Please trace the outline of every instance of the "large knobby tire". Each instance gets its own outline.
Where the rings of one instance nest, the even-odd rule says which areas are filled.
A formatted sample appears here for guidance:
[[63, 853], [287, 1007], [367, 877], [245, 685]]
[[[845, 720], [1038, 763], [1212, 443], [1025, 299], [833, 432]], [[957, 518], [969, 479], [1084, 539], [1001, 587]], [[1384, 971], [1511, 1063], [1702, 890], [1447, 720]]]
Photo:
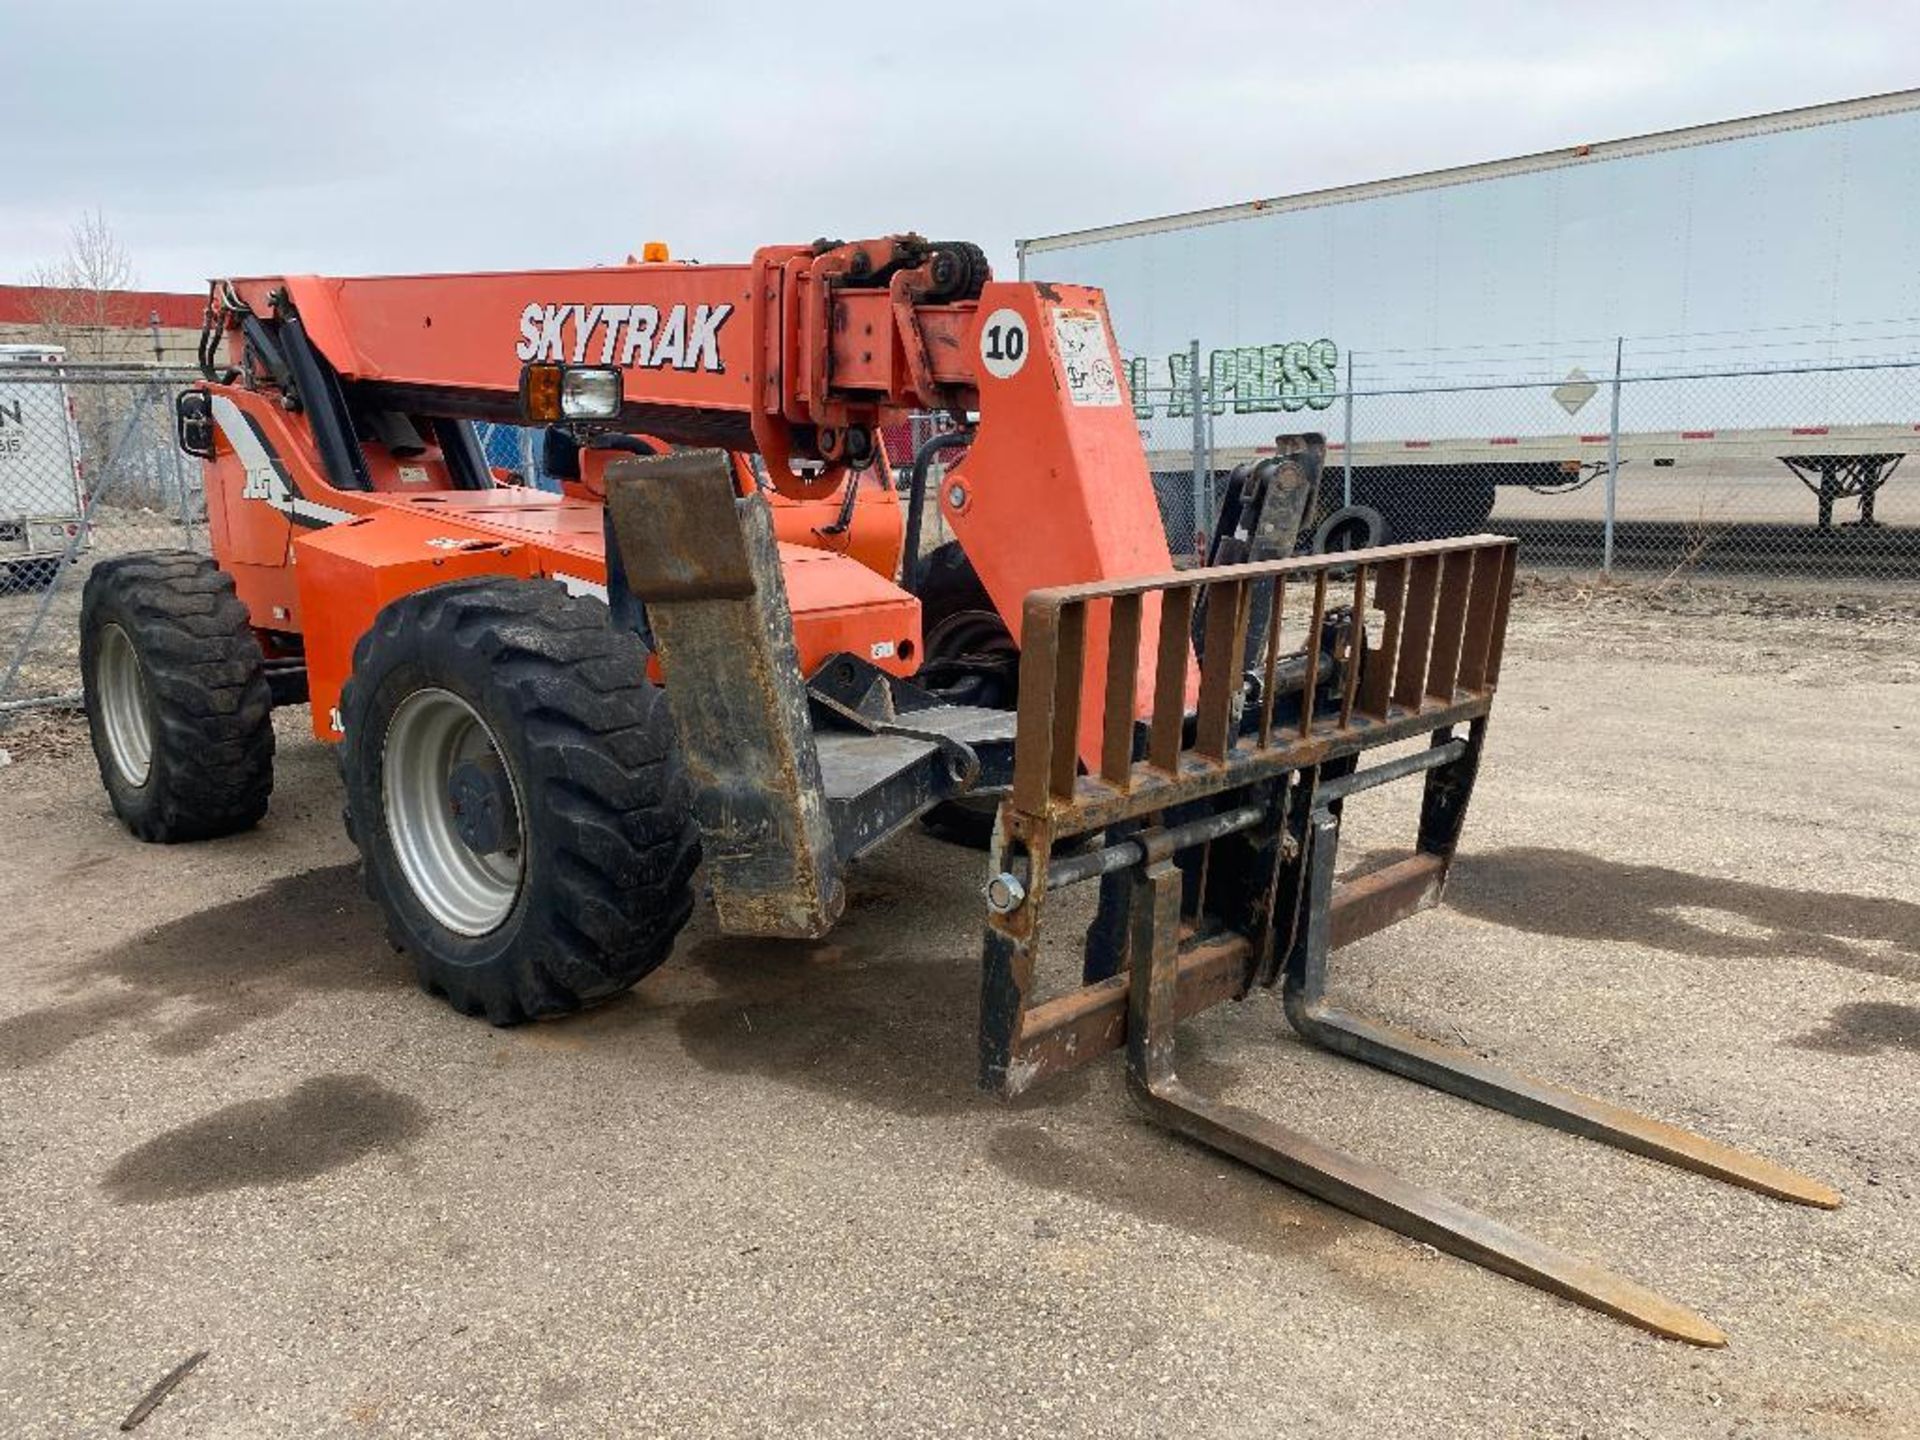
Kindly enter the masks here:
[[269, 806], [274, 748], [271, 695], [263, 670], [263, 654], [232, 580], [206, 557], [186, 552], [159, 552], [103, 560], [92, 568], [83, 591], [80, 644], [84, 704], [99, 771], [115, 812], [138, 839], [161, 843], [207, 839], [242, 831], [259, 822]]
[[664, 961], [691, 911], [699, 840], [665, 697], [646, 677], [645, 649], [631, 632], [612, 628], [603, 602], [572, 596], [553, 582], [482, 579], [434, 587], [389, 603], [359, 642], [341, 704], [349, 832], [362, 854], [366, 887], [385, 912], [392, 942], [413, 956], [421, 983], [460, 1010], [502, 1024], [567, 1013], [626, 990]]

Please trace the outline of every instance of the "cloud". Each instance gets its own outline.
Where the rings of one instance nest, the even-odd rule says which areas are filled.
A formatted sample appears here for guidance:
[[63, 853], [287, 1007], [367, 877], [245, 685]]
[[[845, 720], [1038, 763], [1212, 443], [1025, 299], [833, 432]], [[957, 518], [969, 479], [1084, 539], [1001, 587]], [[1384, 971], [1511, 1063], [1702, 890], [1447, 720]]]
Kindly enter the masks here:
[[1490, 3], [1319, 8], [1214, 0], [1204, 6], [984, 1], [949, 11], [829, 13], [747, 3], [528, 6], [499, 0], [337, 0], [325, 6], [208, 0], [192, 9], [75, 1], [8, 8], [0, 131], [13, 136], [0, 197], [0, 277], [13, 278], [59, 251], [66, 227], [88, 207], [105, 211], [149, 285], [195, 289], [208, 274], [510, 268], [614, 261], [653, 237], [700, 258], [741, 259], [757, 245], [908, 229], [982, 241], [1007, 274], [1016, 238], [1899, 88], [1920, 26], [1902, 7], [1830, 3], [1814, 25], [1802, 5], [1577, 7]]

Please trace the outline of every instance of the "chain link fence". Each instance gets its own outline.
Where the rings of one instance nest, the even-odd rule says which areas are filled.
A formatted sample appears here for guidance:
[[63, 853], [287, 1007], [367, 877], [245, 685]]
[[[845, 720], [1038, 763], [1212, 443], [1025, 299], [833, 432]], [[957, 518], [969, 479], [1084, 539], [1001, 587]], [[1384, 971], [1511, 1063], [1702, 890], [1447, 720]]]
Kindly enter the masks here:
[[69, 703], [78, 696], [77, 623], [81, 590], [89, 568], [108, 556], [160, 549], [207, 549], [206, 515], [198, 462], [178, 451], [173, 432], [173, 395], [197, 374], [186, 371], [31, 363], [0, 366], [0, 723], [17, 710], [47, 703]]
[[[1410, 385], [1350, 384], [1306, 396], [1278, 395], [1220, 365], [1193, 366], [1193, 385], [1134, 391], [1135, 409], [1163, 519], [1176, 557], [1202, 554], [1221, 490], [1235, 466], [1276, 452], [1280, 436], [1321, 433], [1328, 450], [1314, 528], [1358, 515], [1386, 542], [1492, 530], [1519, 535], [1527, 568], [1650, 582], [1715, 580], [1752, 588], [1875, 593], [1920, 581], [1920, 467], [1906, 458], [1920, 446], [1920, 362], [1900, 361], [1655, 374], [1602, 366], [1599, 378]], [[77, 614], [86, 572], [103, 558], [142, 550], [209, 547], [199, 465], [174, 444], [172, 400], [192, 371], [47, 363], [0, 364], [0, 725], [20, 710], [78, 697]], [[554, 489], [542, 471], [538, 432], [521, 426], [479, 427], [492, 464]], [[946, 418], [920, 417], [887, 438], [902, 463]], [[925, 545], [944, 539], [937, 503], [929, 498]]]
[[1920, 446], [1920, 362], [1898, 361], [1672, 373], [1572, 373], [1558, 380], [1343, 387], [1304, 397], [1275, 397], [1270, 388], [1242, 385], [1228, 367], [1192, 365], [1190, 387], [1136, 391], [1135, 406], [1167, 529], [1177, 555], [1199, 552], [1222, 486], [1235, 466], [1276, 452], [1282, 436], [1320, 433], [1328, 448], [1317, 522], [1345, 507], [1387, 541], [1428, 539], [1492, 529], [1521, 537], [1523, 564], [1536, 569], [1607, 574], [1623, 580], [1711, 579], [1751, 586], [1873, 590], [1920, 580], [1920, 469], [1905, 458]]

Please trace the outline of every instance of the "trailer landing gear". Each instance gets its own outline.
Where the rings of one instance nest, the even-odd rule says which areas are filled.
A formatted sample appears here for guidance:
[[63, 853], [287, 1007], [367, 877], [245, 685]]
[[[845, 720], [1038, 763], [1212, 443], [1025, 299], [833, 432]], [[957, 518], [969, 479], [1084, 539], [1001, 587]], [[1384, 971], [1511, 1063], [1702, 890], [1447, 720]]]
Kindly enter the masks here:
[[1833, 509], [1837, 500], [1851, 498], [1858, 501], [1859, 517], [1849, 525], [1876, 529], [1881, 523], [1873, 516], [1877, 492], [1890, 478], [1904, 456], [1893, 454], [1780, 456], [1781, 461], [1817, 497], [1817, 529], [1824, 533], [1834, 531]]

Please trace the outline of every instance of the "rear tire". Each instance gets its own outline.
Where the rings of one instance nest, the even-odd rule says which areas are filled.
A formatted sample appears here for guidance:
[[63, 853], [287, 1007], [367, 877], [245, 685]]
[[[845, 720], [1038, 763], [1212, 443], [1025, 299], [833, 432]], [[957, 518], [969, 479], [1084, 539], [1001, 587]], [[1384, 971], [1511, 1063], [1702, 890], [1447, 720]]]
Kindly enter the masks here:
[[691, 911], [699, 837], [664, 695], [645, 678], [646, 653], [634, 634], [610, 626], [606, 607], [545, 581], [482, 579], [434, 587], [391, 602], [359, 643], [341, 703], [349, 833], [362, 853], [367, 890], [384, 910], [392, 942], [413, 956], [421, 984], [463, 1012], [504, 1024], [569, 1012], [625, 991], [665, 960]]
[[108, 559], [93, 566], [83, 590], [80, 645], [84, 704], [99, 771], [115, 812], [133, 834], [146, 842], [167, 843], [213, 838], [248, 829], [265, 815], [271, 791], [274, 738], [261, 650], [231, 578], [206, 557], [188, 552], [159, 552]]

